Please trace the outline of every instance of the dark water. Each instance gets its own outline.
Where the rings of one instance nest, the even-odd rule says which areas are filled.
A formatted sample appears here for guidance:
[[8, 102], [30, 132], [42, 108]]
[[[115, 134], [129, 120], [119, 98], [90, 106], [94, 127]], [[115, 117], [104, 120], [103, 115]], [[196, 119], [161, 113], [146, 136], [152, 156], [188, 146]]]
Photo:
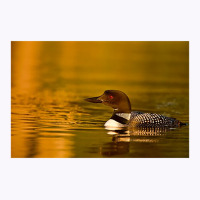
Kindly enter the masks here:
[[189, 42], [183, 42], [12, 42], [12, 95], [11, 103], [12, 107], [11, 122], [11, 154], [12, 158], [23, 157], [35, 157], [39, 158], [48, 157], [74, 157], [109, 158], [120, 157], [124, 158], [139, 157], [189, 157], [189, 126], [155, 134], [137, 134], [133, 135], [119, 134], [111, 135], [111, 131], [105, 130], [103, 124], [112, 116], [112, 109], [100, 104], [90, 104], [82, 99], [100, 95], [107, 89], [116, 89], [125, 92], [130, 98], [133, 110], [148, 112], [154, 112], [179, 119], [180, 121], [189, 123]]

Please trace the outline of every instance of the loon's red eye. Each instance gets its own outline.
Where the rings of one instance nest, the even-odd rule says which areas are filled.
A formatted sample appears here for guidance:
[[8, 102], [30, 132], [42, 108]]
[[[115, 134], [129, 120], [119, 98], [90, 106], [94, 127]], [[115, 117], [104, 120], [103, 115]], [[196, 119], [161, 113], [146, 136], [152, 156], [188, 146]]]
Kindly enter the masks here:
[[108, 97], [111, 99], [115, 98], [111, 95]]

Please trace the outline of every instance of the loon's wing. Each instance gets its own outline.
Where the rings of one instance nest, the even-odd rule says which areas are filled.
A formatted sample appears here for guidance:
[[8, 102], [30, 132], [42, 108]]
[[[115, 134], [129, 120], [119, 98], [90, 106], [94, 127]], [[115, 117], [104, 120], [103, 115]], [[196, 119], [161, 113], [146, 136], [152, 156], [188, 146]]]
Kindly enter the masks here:
[[166, 117], [162, 115], [154, 113], [140, 113], [140, 115], [137, 111], [137, 113], [133, 113], [133, 118], [132, 116], [129, 124], [130, 126], [145, 127], [177, 127], [181, 125], [181, 122], [177, 120], [174, 118]]

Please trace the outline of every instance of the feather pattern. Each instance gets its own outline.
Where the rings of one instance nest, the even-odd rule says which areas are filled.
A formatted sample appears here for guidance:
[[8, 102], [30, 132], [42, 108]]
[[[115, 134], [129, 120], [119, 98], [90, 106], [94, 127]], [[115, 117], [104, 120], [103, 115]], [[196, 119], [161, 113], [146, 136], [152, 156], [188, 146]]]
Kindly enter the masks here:
[[134, 111], [136, 112], [131, 112], [131, 118], [129, 122], [129, 126], [136, 127], [134, 126], [141, 127], [177, 127], [181, 125], [179, 121], [174, 118], [166, 117], [162, 115], [154, 113], [145, 113]]

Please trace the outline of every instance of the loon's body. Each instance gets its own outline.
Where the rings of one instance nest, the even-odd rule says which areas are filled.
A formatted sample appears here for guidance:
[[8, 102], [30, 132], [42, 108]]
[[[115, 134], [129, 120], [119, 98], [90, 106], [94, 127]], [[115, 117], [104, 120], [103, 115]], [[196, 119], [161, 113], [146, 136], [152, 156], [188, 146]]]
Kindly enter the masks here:
[[112, 116], [110, 120], [108, 120], [105, 124], [105, 126], [116, 127], [127, 127], [125, 126], [134, 127], [153, 127], [157, 128], [162, 127], [177, 127], [181, 125], [182, 125], [182, 123], [174, 118], [166, 117], [162, 115], [154, 113], [143, 113], [135, 111], [133, 111], [129, 114], [125, 113], [116, 113]]
[[102, 103], [106, 105], [111, 106], [114, 110], [112, 117], [106, 122], [104, 126], [107, 127], [111, 127], [115, 128], [120, 127], [120, 128], [127, 127], [129, 128], [134, 127], [146, 127], [161, 128], [159, 127], [173, 128], [181, 126], [186, 124], [179, 121], [174, 118], [166, 117], [162, 115], [154, 113], [144, 113], [135, 111], [131, 111], [131, 106], [130, 101], [127, 95], [124, 93], [120, 91], [116, 90], [106, 90], [103, 95], [86, 99], [86, 101], [88, 101], [94, 103]]

